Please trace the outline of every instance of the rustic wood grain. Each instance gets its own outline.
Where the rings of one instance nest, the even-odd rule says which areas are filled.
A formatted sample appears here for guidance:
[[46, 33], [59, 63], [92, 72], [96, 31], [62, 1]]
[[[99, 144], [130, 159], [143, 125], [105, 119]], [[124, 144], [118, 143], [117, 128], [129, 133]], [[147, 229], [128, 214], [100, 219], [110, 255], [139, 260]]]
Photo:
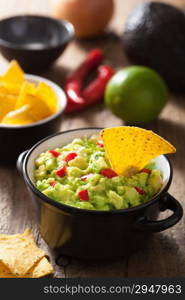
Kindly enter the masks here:
[[[91, 262], [84, 262], [74, 259], [71, 260], [67, 266], [63, 267], [56, 266], [52, 258], [52, 254], [41, 238], [35, 220], [34, 209], [22, 179], [18, 174], [15, 167], [4, 167], [0, 166], [0, 233], [10, 233], [21, 232], [27, 227], [33, 228], [34, 233], [39, 245], [47, 250], [56, 269], [55, 277], [168, 277], [185, 277], [185, 223], [184, 219], [171, 229], [154, 236], [149, 246], [144, 250], [130, 257], [119, 260], [99, 263]], [[109, 32], [100, 39], [95, 39], [92, 41], [76, 41], [70, 44], [64, 54], [50, 70], [42, 75], [49, 78], [62, 85], [66, 74], [78, 65], [88, 51], [94, 47], [99, 47], [104, 50], [107, 61], [116, 68], [127, 65], [127, 61], [121, 47], [120, 42], [119, 35], [122, 31], [125, 19], [132, 7], [141, 1], [134, 0], [130, 1], [117, 0], [114, 17], [110, 25]], [[170, 191], [185, 206], [185, 157], [184, 153], [185, 145], [185, 99], [171, 96], [167, 105], [158, 120], [146, 126], [146, 127], [154, 130], [172, 142], [177, 147], [177, 154], [172, 157], [172, 161], [174, 169], [174, 176]], [[87, 110], [79, 114], [75, 114], [71, 116], [64, 116], [61, 126], [61, 130], [91, 126], [114, 126], [124, 124], [121, 120], [115, 117], [101, 104]], [[50, 0], [10, 0], [8, 1], [0, 0], [0, 16], [1, 18], [15, 14], [29, 13], [44, 14], [49, 14], [50, 10]], [[0, 55], [0, 62], [2, 73], [8, 63]], [[174, 3], [183, 8], [185, 7], [185, 1], [171, 1], [169, 0], [164, 2]], [[168, 213], [162, 213], [161, 218], [167, 216]], [[62, 263], [65, 264], [65, 258]]]

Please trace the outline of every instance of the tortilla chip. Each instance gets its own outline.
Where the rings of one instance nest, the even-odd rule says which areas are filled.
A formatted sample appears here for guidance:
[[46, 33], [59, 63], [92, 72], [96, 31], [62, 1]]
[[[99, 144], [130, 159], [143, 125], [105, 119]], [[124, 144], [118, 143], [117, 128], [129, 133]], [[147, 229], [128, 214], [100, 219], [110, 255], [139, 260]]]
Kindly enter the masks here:
[[[34, 237], [31, 229], [29, 228], [25, 229], [25, 230], [22, 234], [23, 237], [30, 238], [33, 242], [34, 238]], [[18, 236], [21, 234], [17, 234]], [[14, 236], [16, 236], [15, 234]]]
[[4, 85], [1, 83], [0, 84], [0, 94], [7, 94], [8, 92]]
[[9, 269], [0, 261], [0, 278], [39, 278], [47, 276], [55, 272], [52, 266], [48, 261], [47, 258], [43, 257], [40, 261], [35, 264], [25, 275], [21, 276], [17, 276], [11, 273]]
[[50, 110], [53, 115], [57, 110], [58, 103], [56, 94], [50, 86], [43, 82], [41, 82], [38, 84], [37, 93], [37, 97], [41, 99], [46, 103]]
[[14, 109], [17, 99], [17, 97], [12, 95], [2, 94], [0, 92], [0, 123], [1, 121], [6, 114], [10, 111]]
[[0, 260], [0, 278], [15, 278], [16, 276], [12, 274], [8, 268], [3, 262], [3, 261]]
[[33, 266], [30, 270], [24, 277], [27, 278], [38, 278], [46, 276], [53, 273], [54, 271], [53, 267], [52, 266], [45, 257], [41, 259], [37, 264]]
[[42, 258], [45, 256], [45, 252], [37, 247], [35, 243], [33, 238], [31, 237], [29, 232], [26, 232], [26, 233], [14, 235], [15, 236], [5, 235], [0, 235], [0, 259], [3, 263], [10, 271], [14, 276], [21, 277], [28, 273], [31, 268]]
[[24, 232], [20, 234], [21, 233], [10, 235], [4, 234], [0, 234], [0, 239], [4, 239], [5, 238], [6, 240], [7, 236], [10, 240], [11, 238], [13, 239], [19, 237], [20, 237], [20, 235], [23, 237], [30, 238], [32, 241], [34, 238], [31, 228], [30, 230], [30, 228], [26, 228]]
[[35, 121], [30, 113], [30, 105], [27, 104], [16, 110], [13, 110], [7, 113], [4, 117], [1, 122], [2, 124], [17, 125], [26, 125], [35, 122]]
[[21, 91], [16, 104], [16, 108], [20, 108], [22, 106], [26, 104], [29, 104], [30, 106], [30, 114], [35, 121], [38, 121], [51, 115], [52, 113], [48, 105], [42, 99], [37, 97], [37, 92], [36, 87], [32, 84], [28, 82], [24, 82], [23, 87], [22, 85]]
[[17, 96], [19, 94], [22, 84], [16, 84], [8, 82], [1, 82], [0, 85], [0, 93], [10, 94], [11, 95], [15, 95]]
[[[33, 265], [28, 271], [27, 273], [23, 274], [17, 273], [15, 276], [15, 273], [12, 273], [8, 266], [1, 260], [0, 261], [0, 278], [38, 278], [46, 276], [53, 273], [54, 271], [52, 265], [48, 262], [47, 258], [41, 256], [41, 258], [35, 263]], [[4, 234], [0, 234], [0, 247], [1, 245], [1, 240], [5, 240], [7, 241], [21, 239], [26, 239], [32, 243], [30, 244], [34, 244], [34, 238], [31, 229], [26, 229], [23, 234], [8, 235]], [[18, 249], [23, 244], [19, 244], [15, 251]], [[22, 260], [22, 264], [24, 264], [24, 260]], [[10, 245], [11, 247], [11, 242]]]
[[13, 273], [1, 274], [0, 272], [0, 278], [18, 278], [18, 277], [12, 274]]
[[28, 104], [26, 100], [26, 96], [28, 95], [32, 95], [32, 96], [36, 94], [36, 88], [34, 84], [28, 82], [24, 82], [22, 86], [21, 87], [20, 93], [15, 106], [15, 109], [17, 109], [21, 107], [26, 104]]
[[22, 84], [25, 78], [24, 77], [24, 73], [23, 71], [16, 60], [12, 60], [9, 65], [7, 70], [6, 71], [1, 77], [1, 81], [13, 84]]
[[100, 134], [104, 144], [107, 156], [114, 171], [119, 175], [130, 176], [140, 171], [149, 161], [158, 156], [163, 154], [174, 153], [176, 152], [176, 148], [164, 139], [151, 131], [136, 127], [126, 126], [116, 127], [103, 129]]

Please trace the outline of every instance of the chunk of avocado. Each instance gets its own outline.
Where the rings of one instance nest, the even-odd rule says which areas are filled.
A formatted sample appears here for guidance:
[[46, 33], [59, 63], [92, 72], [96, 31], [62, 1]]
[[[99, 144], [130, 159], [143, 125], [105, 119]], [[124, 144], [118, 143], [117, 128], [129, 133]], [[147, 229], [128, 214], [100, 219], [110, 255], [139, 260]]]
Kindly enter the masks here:
[[46, 160], [45, 164], [46, 170], [51, 171], [56, 167], [56, 159], [54, 158], [49, 158], [51, 159]]
[[72, 167], [73, 166], [81, 169], [85, 169], [87, 167], [87, 163], [85, 159], [82, 157], [78, 156], [72, 160], [68, 162], [68, 165]]
[[80, 177], [83, 173], [81, 169], [77, 167], [68, 167], [68, 176], [75, 177]]
[[123, 35], [122, 34], [123, 47], [131, 62], [135, 64], [148, 66], [154, 69], [163, 77], [171, 91], [181, 93], [185, 93], [185, 54], [184, 56], [185, 48], [185, 15], [181, 10], [171, 5], [158, 2], [147, 2], [139, 5], [133, 10], [129, 16], [125, 25]]
[[[95, 209], [93, 205], [89, 202], [85, 202], [81, 201], [83, 202], [78, 202], [72, 205], [77, 207], [79, 208], [86, 209], [91, 209], [91, 210]], [[71, 205], [70, 201], [69, 203], [67, 203], [65, 204]]]
[[160, 174], [160, 171], [158, 170], [153, 170], [151, 175], [150, 176], [148, 180], [148, 185], [149, 193], [152, 194], [152, 195], [157, 193], [161, 188], [163, 184], [162, 178]]
[[108, 194], [109, 202], [114, 205], [115, 208], [117, 209], [126, 208], [123, 202], [123, 198], [117, 194], [117, 193], [113, 191], [109, 191]]
[[53, 187], [49, 187], [45, 190], [43, 192], [46, 196], [50, 197], [60, 202], [66, 203], [64, 202], [69, 201], [73, 199], [74, 194], [69, 188], [69, 186], [63, 186], [58, 183], [52, 188]]
[[124, 196], [123, 196], [126, 201], [131, 205], [129, 206], [136, 206], [140, 204], [141, 204], [140, 194], [136, 191], [134, 187], [126, 187], [126, 190]]
[[106, 198], [105, 197], [96, 195], [96, 196], [93, 197], [91, 201], [92, 203], [96, 209], [101, 209], [107, 206], [107, 202], [108, 202]]
[[35, 170], [35, 176], [36, 180], [42, 180], [48, 177], [47, 176], [45, 165], [41, 165], [38, 169]]

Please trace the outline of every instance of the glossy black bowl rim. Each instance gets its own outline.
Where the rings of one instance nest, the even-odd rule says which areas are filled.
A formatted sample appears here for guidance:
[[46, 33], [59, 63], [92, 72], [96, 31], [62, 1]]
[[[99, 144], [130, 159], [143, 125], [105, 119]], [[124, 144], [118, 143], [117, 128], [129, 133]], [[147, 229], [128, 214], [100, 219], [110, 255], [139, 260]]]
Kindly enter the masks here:
[[139, 211], [157, 202], [160, 198], [164, 196], [168, 190], [171, 184], [173, 173], [172, 166], [169, 159], [166, 155], [164, 155], [167, 160], [169, 164], [170, 170], [170, 176], [168, 181], [164, 189], [150, 200], [140, 205], [125, 209], [116, 209], [108, 211], [98, 210], [93, 210], [77, 208], [72, 206], [66, 205], [62, 203], [56, 201], [48, 197], [39, 191], [34, 185], [30, 179], [27, 170], [27, 164], [30, 156], [33, 151], [41, 144], [47, 140], [56, 136], [76, 131], [85, 130], [101, 130], [104, 128], [96, 127], [85, 127], [87, 128], [82, 128], [72, 129], [56, 133], [48, 136], [38, 142], [29, 150], [28, 151], [24, 159], [23, 164], [22, 170], [23, 172], [23, 176], [25, 180], [32, 192], [44, 202], [51, 205], [58, 209], [67, 213], [74, 214], [78, 214], [82, 215], [86, 214], [97, 215], [106, 215], [108, 216], [116, 214], [134, 213], [135, 211]]
[[74, 25], [66, 20], [61, 20], [54, 18], [46, 16], [41, 15], [27, 14], [21, 14], [23, 15], [18, 15], [1, 19], [0, 22], [0, 24], [5, 21], [8, 21], [14, 19], [19, 19], [30, 18], [50, 20], [51, 21], [58, 24], [59, 25], [65, 27], [68, 33], [67, 35], [66, 33], [66, 38], [61, 41], [61, 42], [54, 46], [50, 45], [49, 47], [47, 44], [47, 46], [40, 49], [30, 49], [21, 45], [19, 45], [15, 43], [10, 42], [0, 37], [0, 46], [4, 46], [5, 47], [10, 48], [21, 51], [40, 52], [48, 50], [56, 49], [60, 48], [74, 38], [75, 32]]

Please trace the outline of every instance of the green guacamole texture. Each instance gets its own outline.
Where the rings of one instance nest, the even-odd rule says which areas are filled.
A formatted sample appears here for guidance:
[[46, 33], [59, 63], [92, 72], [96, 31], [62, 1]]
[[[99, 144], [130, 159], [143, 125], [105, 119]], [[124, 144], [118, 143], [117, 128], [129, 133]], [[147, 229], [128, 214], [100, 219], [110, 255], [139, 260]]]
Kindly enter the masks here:
[[150, 162], [143, 170], [131, 177], [117, 176], [111, 168], [110, 164], [106, 156], [105, 148], [97, 136], [93, 136], [89, 138], [79, 138], [75, 139], [70, 143], [60, 148], [50, 149], [42, 153], [36, 158], [34, 175], [35, 179], [35, 184], [38, 190], [50, 198], [60, 203], [82, 209], [95, 210], [101, 210], [108, 211], [116, 209], [125, 209], [143, 204], [159, 192], [163, 184], [163, 180], [161, 172], [155, 168], [155, 162]]

